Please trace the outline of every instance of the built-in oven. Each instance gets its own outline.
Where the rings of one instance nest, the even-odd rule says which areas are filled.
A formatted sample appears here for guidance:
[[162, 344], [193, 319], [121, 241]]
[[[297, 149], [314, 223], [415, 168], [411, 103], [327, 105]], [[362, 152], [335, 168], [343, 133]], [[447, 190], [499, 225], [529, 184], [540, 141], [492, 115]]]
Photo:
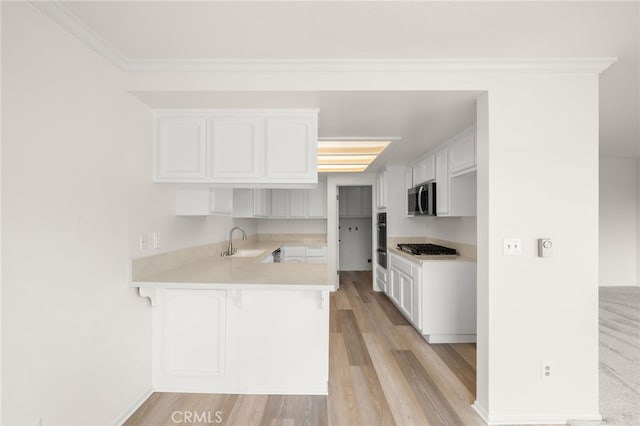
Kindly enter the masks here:
[[409, 215], [420, 216], [422, 215], [427, 216], [436, 216], [436, 182], [431, 182], [414, 187], [408, 190], [408, 199], [407, 206]]
[[378, 265], [386, 269], [387, 269], [387, 226], [386, 213], [377, 213], [377, 259]]

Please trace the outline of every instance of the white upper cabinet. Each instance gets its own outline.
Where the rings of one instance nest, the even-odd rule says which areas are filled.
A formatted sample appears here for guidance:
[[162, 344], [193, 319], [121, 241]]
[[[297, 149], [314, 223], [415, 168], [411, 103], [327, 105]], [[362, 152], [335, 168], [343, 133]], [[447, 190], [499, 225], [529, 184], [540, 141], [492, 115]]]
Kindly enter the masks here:
[[[307, 114], [298, 116], [266, 116], [265, 150], [266, 154], [265, 168], [266, 166], [265, 177], [269, 180], [290, 180], [294, 179], [298, 181], [307, 180], [317, 182], [317, 114], [313, 116]], [[315, 179], [309, 180], [310, 175]]]
[[449, 177], [447, 156], [448, 150], [444, 148], [435, 153], [436, 161], [436, 215], [441, 216], [449, 215]]
[[266, 189], [233, 189], [233, 217], [249, 218], [256, 217], [267, 217], [269, 214], [270, 190]]
[[431, 154], [421, 159], [414, 165], [413, 170], [413, 184], [416, 185], [430, 181], [435, 180], [435, 159], [433, 154]]
[[476, 165], [476, 151], [475, 128], [465, 130], [448, 143], [449, 169], [449, 173], [452, 175], [474, 168]]
[[289, 190], [283, 189], [271, 189], [271, 208], [270, 217], [275, 218], [288, 218], [289, 212]]
[[375, 199], [376, 203], [376, 207], [379, 209], [386, 209], [387, 205], [387, 187], [386, 178], [387, 174], [386, 170], [381, 172], [377, 175], [376, 184], [376, 195]]
[[186, 188], [178, 188], [176, 191], [176, 216], [198, 216], [221, 215], [232, 215], [234, 197], [233, 190], [229, 188], [194, 188], [188, 187]]
[[156, 180], [170, 182], [203, 181], [207, 176], [206, 166], [207, 162], [206, 155], [206, 118], [202, 116], [158, 116], [156, 120], [155, 132], [156, 154], [155, 162]]
[[317, 110], [156, 110], [155, 118], [155, 182], [183, 182], [237, 184], [256, 187], [278, 184], [317, 183]]
[[305, 200], [305, 189], [289, 189], [289, 218], [306, 218], [307, 214], [307, 208]]
[[367, 186], [348, 186], [340, 187], [339, 196], [339, 217], [371, 217], [372, 203], [372, 199], [371, 188]]
[[211, 179], [218, 181], [229, 181], [261, 178], [262, 172], [261, 162], [262, 154], [262, 120], [257, 117], [249, 117], [215, 117], [210, 120], [210, 140], [211, 152], [210, 156], [211, 172]]
[[318, 182], [318, 187], [314, 189], [310, 189], [306, 190], [307, 200], [307, 218], [326, 218], [326, 206], [327, 202], [326, 187], [326, 180], [319, 177]]

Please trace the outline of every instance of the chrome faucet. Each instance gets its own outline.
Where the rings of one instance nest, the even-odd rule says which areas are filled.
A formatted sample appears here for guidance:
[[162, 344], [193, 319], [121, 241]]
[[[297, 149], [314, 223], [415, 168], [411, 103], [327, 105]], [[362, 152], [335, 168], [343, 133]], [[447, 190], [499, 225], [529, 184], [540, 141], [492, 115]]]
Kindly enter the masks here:
[[240, 230], [242, 233], [242, 239], [246, 241], [247, 237], [246, 233], [242, 228], [238, 227], [234, 227], [230, 230], [229, 235], [228, 244], [226, 252], [222, 252], [224, 256], [229, 256], [233, 255], [236, 251], [233, 247], [232, 239], [233, 237], [233, 232], [236, 230]]

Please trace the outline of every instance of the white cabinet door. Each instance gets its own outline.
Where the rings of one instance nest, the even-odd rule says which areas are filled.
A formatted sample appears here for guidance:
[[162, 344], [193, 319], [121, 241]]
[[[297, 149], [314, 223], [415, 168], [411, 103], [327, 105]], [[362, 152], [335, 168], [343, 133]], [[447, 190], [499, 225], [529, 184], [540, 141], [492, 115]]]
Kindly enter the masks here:
[[261, 137], [261, 130], [262, 120], [257, 117], [243, 117], [223, 116], [210, 119], [211, 159], [211, 179], [219, 181], [258, 178], [262, 173], [260, 163], [262, 142]]
[[269, 216], [270, 206], [270, 191], [266, 189], [253, 189], [253, 217], [265, 217]]
[[358, 217], [362, 216], [362, 187], [357, 187], [346, 187], [346, 197], [341, 200], [346, 200], [346, 217]]
[[287, 218], [289, 213], [288, 201], [289, 195], [289, 191], [285, 189], [271, 189], [271, 212], [270, 216], [274, 218]]
[[161, 326], [163, 347], [162, 370], [167, 376], [205, 377], [225, 375], [226, 341], [226, 292], [222, 290], [165, 290], [162, 303], [163, 315], [163, 322]]
[[220, 215], [231, 215], [233, 208], [233, 204], [234, 194], [232, 188], [218, 188], [214, 189], [208, 188], [178, 188], [176, 191], [176, 216], [197, 216]]
[[376, 184], [376, 206], [378, 209], [382, 209], [386, 208], [387, 197], [386, 195], [387, 191], [386, 184], [386, 171], [382, 171], [384, 172], [379, 173], [377, 177]]
[[413, 170], [413, 181], [414, 185], [415, 185], [430, 181], [435, 179], [435, 159], [433, 153], [420, 160], [414, 165]]
[[371, 187], [362, 187], [362, 202], [361, 215], [364, 217], [372, 217], [372, 194]]
[[317, 181], [317, 117], [311, 117], [307, 115], [299, 116], [266, 116], [265, 148], [265, 177], [269, 180], [283, 180], [308, 181], [313, 182]]
[[194, 181], [203, 180], [207, 177], [206, 142], [206, 118], [199, 116], [157, 116], [156, 121], [156, 131], [155, 146], [156, 156], [156, 181]]
[[305, 190], [301, 189], [290, 189], [289, 192], [289, 218], [306, 218], [305, 192]]
[[400, 278], [401, 272], [397, 269], [392, 266], [390, 269], [389, 278], [389, 295], [392, 301], [393, 301], [398, 305], [400, 304], [401, 290], [400, 282]]
[[400, 309], [404, 314], [407, 318], [411, 320], [413, 315], [413, 291], [414, 283], [412, 277], [401, 272], [399, 272], [400, 300]]
[[326, 180], [319, 177], [317, 188], [307, 190], [306, 196], [307, 202], [307, 214], [309, 218], [326, 218], [326, 205], [327, 201], [326, 188]]
[[469, 129], [458, 136], [448, 144], [449, 156], [449, 174], [455, 174], [476, 166], [475, 131], [474, 129]]
[[449, 212], [449, 178], [447, 149], [446, 148], [436, 152], [436, 214], [439, 216], [446, 216]]

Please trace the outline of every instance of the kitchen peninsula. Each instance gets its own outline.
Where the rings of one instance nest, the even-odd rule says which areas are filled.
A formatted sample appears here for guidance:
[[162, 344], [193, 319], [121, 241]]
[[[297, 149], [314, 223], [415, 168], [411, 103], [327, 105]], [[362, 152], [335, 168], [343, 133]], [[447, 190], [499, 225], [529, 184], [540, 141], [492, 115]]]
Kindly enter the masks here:
[[291, 242], [287, 243], [247, 241], [234, 256], [220, 256], [221, 245], [217, 244], [144, 258], [132, 261], [132, 286], [139, 288], [139, 295], [150, 298], [153, 310], [153, 386], [155, 391], [182, 392], [273, 394], [326, 394], [328, 390], [329, 312], [329, 294], [334, 288], [326, 263], [267, 263], [272, 252], [283, 246], [307, 247], [311, 250], [326, 249], [326, 243]]

